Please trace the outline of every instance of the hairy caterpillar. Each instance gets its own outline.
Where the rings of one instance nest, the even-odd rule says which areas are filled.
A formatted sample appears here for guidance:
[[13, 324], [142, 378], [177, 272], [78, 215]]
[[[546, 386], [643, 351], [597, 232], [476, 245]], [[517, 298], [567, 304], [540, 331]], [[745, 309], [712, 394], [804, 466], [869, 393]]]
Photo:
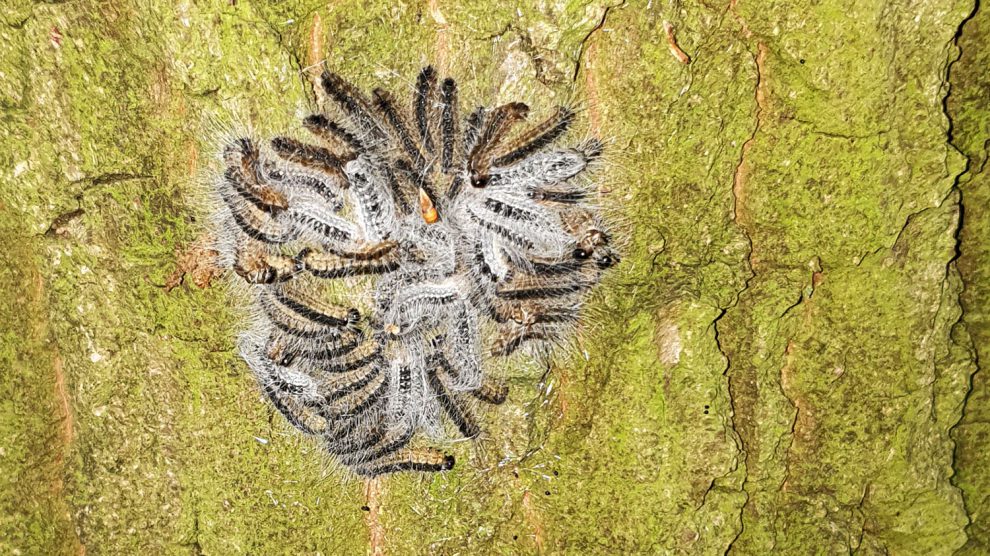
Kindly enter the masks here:
[[390, 93], [376, 88], [369, 97], [334, 73], [324, 72], [321, 83], [333, 113], [311, 115], [302, 121], [314, 142], [275, 136], [266, 146], [246, 137], [231, 142], [223, 151], [224, 170], [215, 178], [214, 191], [220, 202], [214, 215], [220, 259], [248, 289], [258, 318], [239, 339], [239, 351], [273, 405], [301, 432], [319, 437], [328, 452], [358, 475], [371, 476], [400, 471], [445, 471], [454, 466], [454, 457], [419, 445], [418, 438], [444, 439], [448, 421], [466, 438], [482, 432], [472, 403], [502, 404], [508, 389], [485, 372], [492, 359], [506, 357], [526, 347], [560, 340], [573, 330], [586, 294], [618, 260], [601, 217], [590, 200], [595, 194], [586, 173], [603, 148], [596, 139], [570, 147], [556, 146], [575, 120], [576, 112], [563, 106], [539, 124], [512, 134], [529, 115], [529, 106], [519, 102], [475, 110], [463, 121], [459, 115], [457, 83], [427, 67], [420, 72], [411, 104], [404, 108]]

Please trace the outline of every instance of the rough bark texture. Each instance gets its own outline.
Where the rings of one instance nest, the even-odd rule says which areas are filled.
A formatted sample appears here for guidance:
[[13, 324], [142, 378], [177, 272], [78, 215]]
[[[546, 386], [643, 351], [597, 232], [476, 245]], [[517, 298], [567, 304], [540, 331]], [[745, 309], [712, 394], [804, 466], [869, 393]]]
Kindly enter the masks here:
[[[970, 0], [850, 1], [592, 2], [333, 2], [32, 2], [4, 0], [0, 16], [0, 552], [29, 554], [514, 553], [734, 553], [987, 554], [990, 550], [990, 379], [978, 363], [990, 360], [990, 180], [985, 170], [990, 142], [990, 13]], [[396, 476], [366, 484], [345, 477], [268, 409], [232, 346], [238, 323], [222, 287], [162, 289], [182, 253], [198, 238], [203, 170], [227, 129], [250, 126], [262, 133], [291, 127], [318, 102], [307, 67], [323, 60], [359, 83], [407, 90], [418, 68], [429, 62], [462, 79], [464, 100], [538, 99], [543, 108], [573, 98], [583, 99], [586, 128], [611, 139], [605, 203], [620, 217], [627, 241], [623, 263], [595, 297], [592, 322], [577, 348], [546, 373], [521, 368], [513, 380], [510, 403], [488, 415], [488, 434], [479, 442], [454, 444], [459, 466], [446, 476]]]

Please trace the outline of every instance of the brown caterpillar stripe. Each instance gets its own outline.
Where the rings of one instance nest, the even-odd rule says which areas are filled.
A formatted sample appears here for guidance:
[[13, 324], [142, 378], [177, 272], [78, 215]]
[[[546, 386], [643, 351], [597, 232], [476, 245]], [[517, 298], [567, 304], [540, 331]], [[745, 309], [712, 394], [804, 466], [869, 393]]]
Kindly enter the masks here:
[[437, 364], [427, 375], [429, 385], [444, 411], [465, 438], [471, 438], [480, 434], [481, 430], [470, 411], [463, 402], [449, 392], [441, 377], [445, 374], [445, 367]]
[[481, 401], [494, 405], [500, 405], [506, 401], [508, 393], [508, 387], [504, 384], [491, 379], [485, 378], [477, 389], [470, 391], [470, 394]]
[[280, 255], [274, 255], [263, 253], [253, 253], [239, 252], [233, 270], [247, 282], [253, 284], [270, 284], [288, 280], [301, 270], [301, 265], [293, 258]]
[[377, 243], [368, 245], [362, 248], [354, 250], [347, 250], [341, 249], [335, 250], [331, 253], [343, 259], [358, 261], [370, 261], [394, 257], [398, 256], [397, 250], [398, 246], [397, 242], [391, 240], [387, 240]]
[[234, 223], [247, 237], [264, 243], [279, 244], [291, 240], [293, 233], [291, 227], [281, 220], [251, 204], [235, 193], [228, 182], [223, 181], [217, 191], [229, 211]]
[[333, 153], [344, 162], [352, 160], [357, 157], [358, 153], [365, 152], [365, 147], [358, 138], [336, 122], [330, 120], [321, 114], [315, 114], [303, 119], [303, 126], [311, 133], [329, 146], [339, 148], [343, 154]]
[[587, 199], [587, 193], [580, 190], [561, 190], [537, 189], [530, 192], [530, 197], [537, 201], [548, 203], [575, 204], [579, 203]]
[[260, 169], [260, 154], [258, 148], [250, 139], [242, 138], [225, 148], [224, 157], [228, 164], [225, 177], [236, 191], [261, 209], [271, 212], [287, 209], [287, 202], [283, 194], [273, 189], [262, 176]]
[[474, 146], [468, 160], [468, 169], [472, 185], [476, 187], [486, 187], [490, 178], [489, 171], [493, 161], [492, 153], [514, 124], [526, 118], [529, 108], [524, 103], [508, 103], [497, 108], [487, 117], [478, 141]]
[[313, 435], [321, 435], [328, 427], [328, 421], [315, 411], [291, 396], [285, 395], [277, 390], [272, 384], [263, 390], [274, 407], [296, 428], [306, 434]]
[[229, 167], [225, 172], [224, 176], [235, 193], [259, 209], [268, 213], [276, 214], [288, 207], [288, 203], [284, 195], [276, 191], [271, 186], [258, 184], [250, 185], [244, 177], [241, 170], [236, 167]]
[[546, 324], [572, 322], [577, 319], [578, 315], [577, 309], [573, 307], [556, 307], [545, 302], [521, 301], [508, 301], [503, 298], [495, 298], [492, 303], [492, 309], [494, 320], [499, 323], [514, 322], [529, 326], [536, 324]]
[[436, 472], [448, 471], [454, 467], [456, 463], [454, 456], [445, 454], [439, 451], [431, 449], [424, 450], [405, 450], [387, 458], [363, 464], [355, 468], [355, 472], [361, 476], [372, 477], [403, 471]]
[[502, 150], [505, 154], [497, 155], [493, 162], [493, 166], [507, 166], [525, 158], [551, 144], [568, 130], [573, 121], [575, 115], [573, 111], [565, 107], [559, 107], [556, 113], [545, 121], [526, 132], [506, 145]]
[[272, 288], [270, 292], [271, 297], [298, 315], [319, 324], [336, 327], [343, 327], [347, 325], [356, 323], [360, 318], [359, 312], [355, 308], [344, 307], [327, 303], [309, 296], [300, 291], [283, 288]]
[[[286, 346], [284, 356], [293, 358], [297, 357], [307, 359], [318, 365], [325, 362], [341, 358], [352, 352], [366, 340], [359, 330], [349, 328], [343, 328], [321, 339], [317, 347]], [[272, 334], [272, 340], [281, 339], [279, 334]]]
[[368, 339], [353, 350], [347, 353], [344, 358], [331, 361], [322, 366], [323, 371], [329, 373], [341, 373], [345, 372], [368, 365], [379, 360], [381, 353], [381, 349], [376, 339]]
[[273, 325], [290, 335], [306, 338], [313, 338], [336, 334], [339, 328], [345, 326], [348, 321], [324, 314], [284, 298], [280, 299], [269, 292], [265, 292], [259, 299], [266, 315]]
[[[366, 385], [359, 390], [328, 403], [323, 406], [324, 415], [333, 422], [342, 419], [355, 419], [368, 412], [384, 399], [389, 387], [387, 372], [380, 372]], [[367, 449], [379, 442], [375, 441], [366, 445], [362, 444], [355, 447], [355, 449]]]
[[517, 288], [510, 288], [500, 289], [496, 291], [496, 296], [504, 299], [519, 300], [550, 298], [555, 298], [577, 293], [586, 288], [579, 284], [566, 284], [559, 286], [540, 286]]
[[498, 338], [495, 343], [492, 350], [493, 355], [507, 356], [511, 355], [521, 347], [526, 342], [532, 340], [545, 340], [549, 338], [541, 331], [524, 329], [512, 329], [508, 331], [503, 331], [503, 335]]
[[381, 89], [374, 89], [373, 94], [376, 107], [399, 140], [402, 147], [411, 159], [414, 166], [418, 169], [423, 169], [425, 160], [423, 155], [410, 133], [408, 127], [400, 113], [396, 109], [390, 93]]
[[342, 109], [376, 140], [382, 140], [384, 136], [375, 117], [368, 101], [359, 91], [339, 76], [329, 72], [324, 72], [321, 77], [321, 84], [324, 90]]
[[382, 441], [365, 450], [355, 451], [339, 454], [341, 461], [348, 465], [352, 465], [380, 460], [401, 450], [409, 444], [415, 434], [411, 428], [404, 431], [391, 434], [383, 438]]
[[398, 268], [398, 251], [393, 248], [372, 259], [353, 259], [333, 253], [326, 253], [313, 250], [304, 250], [298, 257], [302, 262], [305, 270], [320, 278], [333, 278], [371, 274], [380, 274], [390, 272]]
[[256, 185], [259, 181], [257, 167], [260, 155], [258, 148], [250, 138], [240, 138], [225, 147], [223, 156], [226, 163], [231, 167], [237, 169], [244, 179]]
[[533, 242], [507, 228], [480, 216], [473, 211], [469, 211], [469, 217], [476, 223], [483, 228], [509, 242], [525, 249], [531, 249], [533, 246]]
[[328, 176], [343, 187], [347, 188], [348, 180], [341, 167], [344, 161], [325, 148], [306, 144], [287, 137], [277, 137], [271, 140], [272, 148], [281, 158], [309, 169], [319, 172]]
[[363, 365], [347, 372], [337, 373], [318, 382], [318, 387], [327, 402], [332, 403], [364, 388], [383, 373], [379, 365]]
[[516, 123], [526, 119], [530, 110], [526, 104], [518, 102], [512, 102], [497, 107], [487, 118], [479, 141], [479, 145], [484, 153], [490, 153], [501, 141]]

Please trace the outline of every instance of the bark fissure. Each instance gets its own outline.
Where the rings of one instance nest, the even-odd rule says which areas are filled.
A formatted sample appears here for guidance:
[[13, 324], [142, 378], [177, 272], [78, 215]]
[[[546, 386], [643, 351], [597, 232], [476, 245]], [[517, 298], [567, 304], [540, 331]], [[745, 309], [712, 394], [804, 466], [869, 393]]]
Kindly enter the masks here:
[[[764, 67], [766, 55], [766, 46], [761, 42], [757, 42], [757, 51], [752, 57], [755, 69], [754, 86], [754, 124], [751, 133], [744, 141], [740, 149], [740, 155], [733, 173], [730, 191], [732, 198], [732, 222], [742, 233], [747, 243], [748, 251], [745, 259], [748, 275], [742, 288], [735, 293], [734, 302], [715, 319], [713, 326], [733, 308], [739, 304], [741, 298], [757, 275], [757, 269], [754, 259], [755, 248], [744, 207], [747, 175], [747, 156], [763, 125], [763, 120], [766, 108]], [[744, 502], [739, 509], [739, 531], [726, 548], [724, 554], [729, 554], [745, 530], [745, 513], [753, 497], [747, 489], [749, 481], [749, 468], [747, 464], [751, 455], [740, 424], [743, 419], [752, 419], [751, 409], [736, 407], [735, 398], [738, 387], [737, 382], [742, 377], [734, 376], [731, 357], [726, 351], [719, 340], [716, 325], [716, 343], [726, 362], [724, 374], [728, 379], [733, 428], [745, 470], [740, 488], [745, 496]], [[748, 27], [744, 26], [748, 35]]]
[[[954, 234], [954, 254], [946, 265], [946, 277], [943, 281], [943, 287], [951, 272], [956, 272], [959, 276], [964, 288], [968, 287], [964, 276], [959, 271], [957, 261], [962, 255], [962, 234], [964, 225], [966, 196], [961, 186], [964, 180], [982, 172], [987, 159], [986, 145], [990, 145], [990, 140], [984, 141], [984, 156], [979, 168], [974, 173], [971, 157], [955, 143], [954, 136], [955, 123], [948, 107], [953, 88], [952, 75], [953, 66], [962, 59], [964, 52], [959, 43], [965, 28], [977, 15], [981, 7], [980, 0], [974, 0], [972, 10], [958, 25], [950, 43], [955, 52], [955, 56], [947, 62], [943, 82], [945, 93], [942, 98], [942, 112], [947, 123], [946, 136], [947, 148], [955, 151], [966, 158], [964, 168], [954, 177], [951, 193], [957, 195], [958, 214]], [[982, 371], [978, 349], [968, 349], [973, 368], [966, 381], [966, 389], [961, 402], [960, 418], [949, 427], [948, 434], [953, 443], [953, 449], [950, 455], [951, 482], [962, 494], [962, 501], [968, 522], [965, 529], [968, 538], [973, 539], [972, 529], [974, 525], [974, 510], [971, 505], [970, 496], [957, 482], [958, 471], [957, 464], [959, 445], [956, 433], [957, 427], [967, 419], [967, 410], [974, 391], [974, 382]], [[955, 301], [960, 304], [961, 310], [958, 318], [952, 327], [960, 327], [971, 342], [972, 337], [966, 319], [966, 305], [962, 303], [961, 292]]]
[[622, 0], [620, 3], [612, 5], [606, 6], [604, 10], [601, 18], [597, 24], [584, 36], [579, 45], [578, 53], [571, 80], [576, 83], [582, 66], [582, 60], [588, 48], [593, 35], [598, 31], [603, 28], [607, 21], [610, 12], [614, 9], [620, 9], [626, 5], [626, 0]]

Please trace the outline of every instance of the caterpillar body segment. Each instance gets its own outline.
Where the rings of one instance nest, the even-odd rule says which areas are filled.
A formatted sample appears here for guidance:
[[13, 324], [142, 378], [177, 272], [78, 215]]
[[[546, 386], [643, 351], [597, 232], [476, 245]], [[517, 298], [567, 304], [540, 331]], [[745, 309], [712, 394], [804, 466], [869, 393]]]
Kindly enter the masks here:
[[455, 456], [431, 449], [419, 450], [402, 450], [386, 457], [359, 465], [354, 469], [359, 476], [371, 477], [403, 471], [432, 472], [438, 472], [447, 471], [453, 468], [455, 464]]

